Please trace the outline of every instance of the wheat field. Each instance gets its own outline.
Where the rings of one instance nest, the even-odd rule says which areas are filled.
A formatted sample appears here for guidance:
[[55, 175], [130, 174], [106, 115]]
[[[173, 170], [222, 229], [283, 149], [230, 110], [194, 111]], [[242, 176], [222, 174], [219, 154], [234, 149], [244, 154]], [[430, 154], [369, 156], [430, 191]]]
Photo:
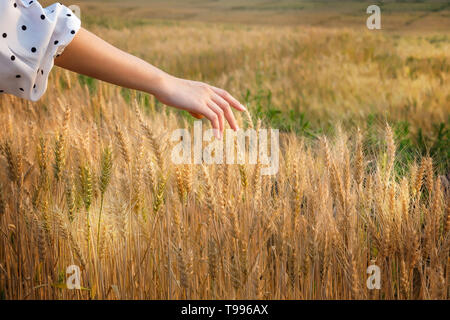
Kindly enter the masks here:
[[[450, 188], [448, 178], [449, 69], [449, 33], [391, 34], [363, 32], [350, 28], [284, 25], [253, 25], [172, 20], [130, 25], [117, 18], [107, 27], [92, 18], [90, 29], [117, 45], [176, 75], [212, 83], [225, 88], [246, 104], [250, 112], [236, 115], [241, 128], [280, 128], [280, 169], [275, 176], [260, 176], [261, 162], [254, 165], [175, 165], [171, 160], [170, 133], [181, 127], [193, 131], [191, 119], [183, 113], [167, 108], [150, 96], [120, 88], [55, 68], [51, 75], [48, 92], [40, 102], [32, 103], [2, 94], [0, 102], [0, 299], [448, 299], [450, 278]], [[81, 267], [81, 290], [66, 289], [66, 268], [72, 264]], [[366, 284], [368, 267], [375, 264], [381, 271], [381, 289], [371, 291]], [[426, 146], [416, 149], [416, 136], [421, 136]]]

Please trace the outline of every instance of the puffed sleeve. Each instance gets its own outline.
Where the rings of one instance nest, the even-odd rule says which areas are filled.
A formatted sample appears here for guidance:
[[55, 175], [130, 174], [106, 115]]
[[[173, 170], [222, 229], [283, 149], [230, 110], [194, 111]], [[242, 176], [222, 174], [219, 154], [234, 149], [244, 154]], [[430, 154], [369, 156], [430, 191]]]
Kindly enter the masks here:
[[72, 40], [80, 28], [80, 21], [70, 9], [61, 4], [56, 3], [44, 9], [36, 0], [0, 0], [0, 93], [9, 93], [29, 100], [36, 101], [46, 92], [48, 76], [54, 64], [54, 58], [61, 53]]

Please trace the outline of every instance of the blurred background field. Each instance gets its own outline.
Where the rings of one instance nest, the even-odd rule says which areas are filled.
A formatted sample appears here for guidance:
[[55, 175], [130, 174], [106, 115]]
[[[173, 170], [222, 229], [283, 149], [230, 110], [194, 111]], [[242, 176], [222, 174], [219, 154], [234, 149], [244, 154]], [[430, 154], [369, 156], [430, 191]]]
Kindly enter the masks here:
[[[115, 45], [142, 58], [176, 76], [203, 81], [222, 87], [247, 105], [250, 115], [235, 113], [241, 128], [280, 128], [280, 169], [275, 176], [260, 176], [261, 165], [175, 165], [171, 160], [170, 134], [181, 126], [192, 130], [192, 116], [164, 106], [149, 95], [124, 89], [57, 68], [51, 74], [47, 93], [36, 104], [3, 94], [0, 100], [0, 299], [447, 299], [450, 295], [450, 175], [449, 170], [450, 148], [450, 3], [446, 1], [380, 1], [382, 30], [367, 30], [366, 25], [368, 2], [352, 1], [235, 0], [197, 1], [95, 1], [81, 0], [61, 2], [80, 6], [83, 26]], [[81, 267], [81, 290], [66, 290], [66, 267], [74, 264]], [[380, 290], [369, 290], [366, 285], [368, 265], [380, 266], [382, 283]]]
[[169, 20], [222, 23], [319, 26], [335, 28], [339, 27], [352, 27], [362, 29], [365, 25], [365, 12], [367, 7], [372, 4], [378, 5], [381, 9], [385, 18], [383, 29], [391, 31], [445, 31], [449, 29], [449, 1], [372, 1], [296, 0], [247, 0], [243, 1], [233, 0], [169, 0], [165, 1], [159, 0], [80, 0], [73, 4], [79, 5], [84, 9], [84, 13], [92, 18], [88, 22], [101, 23], [110, 26], [121, 23], [130, 25], [151, 23], [155, 20]]
[[[397, 137], [401, 142], [401, 157], [408, 161], [418, 155], [431, 154], [437, 161], [441, 173], [448, 171], [449, 148], [450, 72], [450, 5], [448, 1], [380, 1], [375, 3], [381, 7], [382, 30], [367, 30], [366, 25], [368, 1], [296, 1], [290, 0], [268, 1], [257, 0], [239, 1], [145, 1], [141, 0], [121, 1], [96, 1], [80, 0], [75, 3], [81, 7], [83, 25], [115, 45], [136, 55], [177, 76], [209, 82], [225, 88], [248, 105], [251, 111], [274, 127], [312, 137], [322, 133], [334, 134], [337, 124], [349, 129], [369, 127], [374, 135], [379, 124], [384, 127], [386, 120], [393, 126]], [[80, 81], [85, 82], [94, 90], [97, 81], [80, 77]]]

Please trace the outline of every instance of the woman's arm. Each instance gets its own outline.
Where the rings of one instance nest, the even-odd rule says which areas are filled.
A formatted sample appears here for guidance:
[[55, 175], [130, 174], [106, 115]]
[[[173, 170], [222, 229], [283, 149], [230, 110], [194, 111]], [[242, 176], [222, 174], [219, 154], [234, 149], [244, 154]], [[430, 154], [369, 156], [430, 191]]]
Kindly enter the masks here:
[[181, 79], [170, 75], [144, 61], [113, 46], [86, 30], [81, 28], [73, 40], [65, 49], [62, 55], [55, 59], [55, 64], [60, 67], [101, 80], [121, 86], [146, 92], [153, 95], [164, 104], [188, 111], [194, 116], [199, 118], [203, 116], [210, 120], [213, 128], [218, 130], [215, 137], [221, 138], [224, 130], [224, 118], [228, 121], [232, 129], [237, 130], [238, 126], [230, 106], [240, 111], [246, 110], [241, 104], [226, 91], [200, 82]]

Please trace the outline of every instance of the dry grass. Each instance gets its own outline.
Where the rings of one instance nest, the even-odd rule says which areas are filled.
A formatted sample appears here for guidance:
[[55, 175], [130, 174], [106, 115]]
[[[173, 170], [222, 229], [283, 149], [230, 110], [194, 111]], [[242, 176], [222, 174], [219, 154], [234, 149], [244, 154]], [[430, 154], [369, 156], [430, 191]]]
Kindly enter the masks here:
[[[192, 165], [174, 166], [170, 161], [170, 145], [167, 132], [182, 125], [174, 113], [143, 115], [139, 107], [136, 113], [123, 99], [118, 89], [103, 84], [94, 96], [75, 82], [50, 108], [38, 107], [14, 98], [3, 97], [0, 112], [2, 139], [2, 191], [0, 225], [1, 296], [8, 299], [93, 298], [107, 299], [130, 298], [249, 298], [282, 299], [305, 298], [444, 299], [448, 298], [449, 250], [450, 241], [448, 191], [433, 173], [431, 159], [425, 158], [412, 168], [409, 175], [397, 176], [393, 168], [396, 150], [390, 127], [386, 129], [387, 148], [384, 155], [365, 156], [360, 139], [351, 139], [342, 131], [334, 142], [323, 138], [318, 143], [310, 144], [291, 134], [281, 134], [281, 144], [283, 149], [279, 174], [271, 177], [256, 175], [257, 165], [204, 167]], [[72, 263], [82, 267], [82, 285], [86, 290], [65, 290], [65, 268]], [[382, 289], [373, 291], [366, 289], [366, 267], [374, 262], [382, 269]], [[56, 84], [52, 92], [63, 90]], [[64, 77], [57, 71], [55, 77]]]
[[[449, 118], [449, 36], [396, 36], [345, 29], [287, 26], [254, 26], [178, 22], [156, 23], [108, 28], [97, 25], [91, 28], [108, 40], [177, 75], [207, 81], [225, 88], [243, 100], [249, 90], [248, 103], [253, 114], [239, 114], [240, 127], [282, 126], [284, 120], [268, 118], [266, 111], [275, 108], [283, 112], [303, 113], [318, 127], [334, 126], [335, 134], [326, 136], [317, 131], [315, 140], [284, 131], [280, 135], [280, 171], [271, 177], [257, 175], [260, 165], [174, 165], [170, 160], [170, 131], [180, 127], [193, 128], [178, 112], [165, 112], [154, 99], [55, 69], [50, 79], [49, 92], [35, 105], [9, 96], [0, 96], [0, 298], [13, 299], [205, 299], [209, 298], [274, 299], [449, 299], [450, 194], [447, 177], [434, 175], [440, 164], [425, 156], [405, 166], [394, 130], [385, 124], [408, 120], [413, 131], [431, 132], [434, 123], [446, 123]], [[367, 116], [378, 116], [378, 152], [369, 151], [365, 140]], [[74, 263], [82, 268], [81, 290], [65, 289], [65, 269]], [[366, 268], [374, 263], [381, 268], [381, 290], [366, 289]]]

